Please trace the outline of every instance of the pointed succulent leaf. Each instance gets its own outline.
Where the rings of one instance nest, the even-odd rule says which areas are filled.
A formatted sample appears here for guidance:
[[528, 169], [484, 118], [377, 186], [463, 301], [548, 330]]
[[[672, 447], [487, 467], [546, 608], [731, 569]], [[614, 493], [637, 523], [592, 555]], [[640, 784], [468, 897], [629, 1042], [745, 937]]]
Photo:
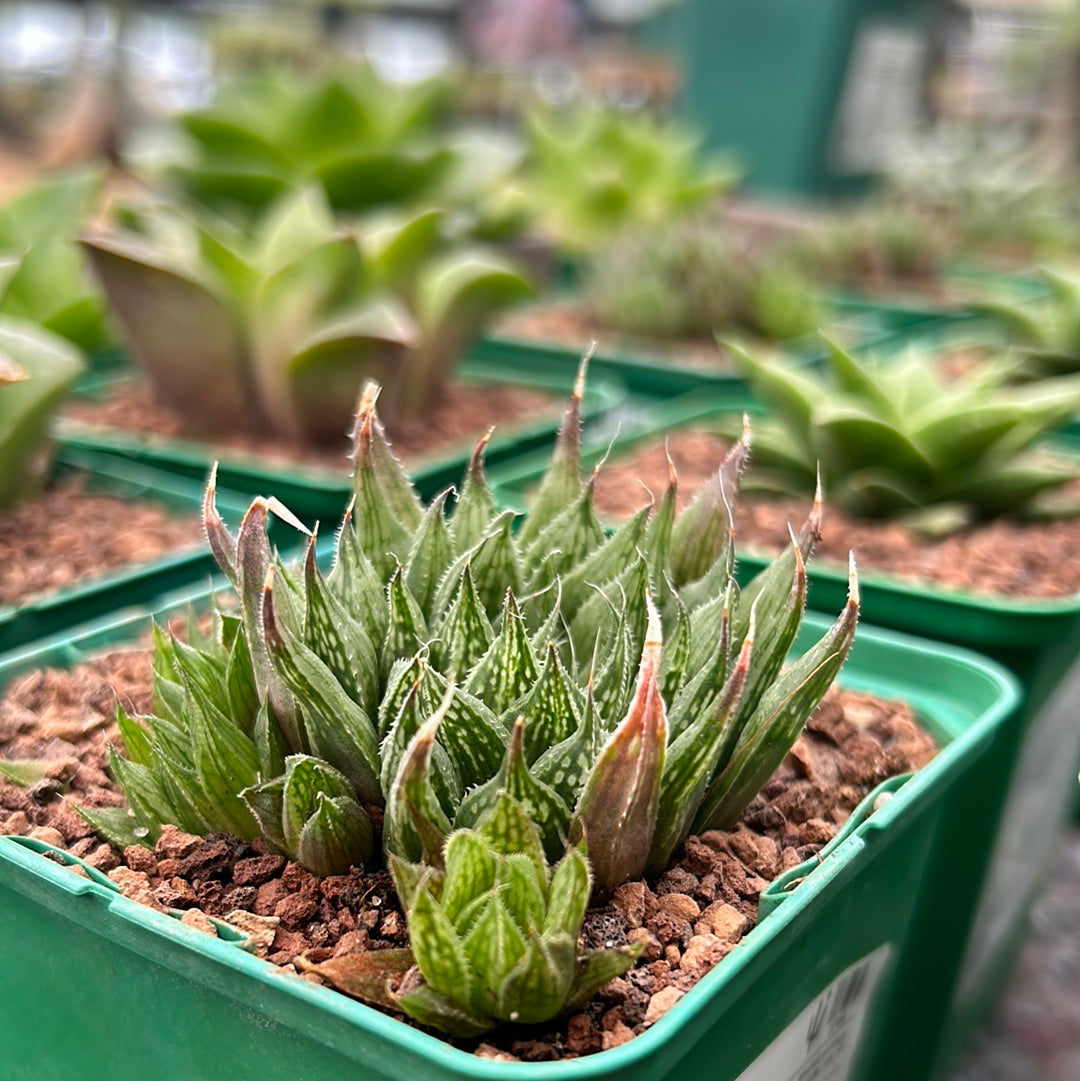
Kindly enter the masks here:
[[564, 1011], [566, 999], [572, 984], [576, 960], [576, 942], [567, 934], [541, 935], [532, 933], [520, 961], [503, 980], [496, 995], [496, 1007], [499, 1017], [522, 1023], [540, 1023]]
[[[469, 929], [460, 922], [461, 914], [474, 899], [491, 891], [496, 881], [496, 856], [490, 845], [475, 832], [467, 830], [456, 830], [447, 840], [444, 857], [445, 871], [441, 902], [444, 911], [460, 933], [465, 934]], [[402, 861], [393, 860], [395, 866]]]
[[533, 775], [539, 780], [551, 787], [568, 807], [574, 806], [598, 751], [601, 739], [597, 710], [591, 686], [587, 686], [580, 725], [567, 738], [544, 751], [531, 767]]
[[532, 688], [539, 674], [539, 669], [523, 619], [512, 591], [508, 589], [503, 598], [499, 633], [479, 662], [466, 679], [464, 688], [486, 703], [498, 714], [502, 713]]
[[388, 793], [386, 813], [384, 820], [384, 846], [387, 851], [406, 859], [421, 860], [437, 868], [442, 866], [444, 844], [451, 828], [449, 820], [440, 803], [432, 782], [432, 760], [436, 745], [436, 735], [454, 694], [454, 688], [452, 684], [435, 713], [423, 723], [410, 740]]
[[480, 601], [473, 583], [470, 564], [466, 563], [459, 578], [457, 589], [444, 618], [436, 629], [438, 637], [432, 646], [433, 658], [442, 670], [457, 678], [463, 678], [489, 648], [495, 636], [491, 623]]
[[399, 563], [390, 579], [387, 591], [387, 633], [382, 645], [381, 669], [387, 674], [396, 660], [414, 655], [428, 638], [428, 628], [423, 613], [408, 587], [402, 567]]
[[602, 950], [592, 951], [579, 961], [572, 989], [567, 997], [565, 1007], [568, 1011], [577, 1009], [591, 998], [602, 987], [611, 980], [622, 975], [631, 968], [644, 949], [644, 943], [638, 943], [633, 945]]
[[461, 554], [473, 548], [486, 533], [498, 514], [498, 510], [486, 478], [483, 465], [485, 451], [494, 429], [490, 430], [478, 441], [470, 458], [461, 492], [457, 497], [450, 526], [456, 552]]
[[592, 350], [583, 357], [572, 395], [563, 417], [552, 458], [528, 515], [522, 523], [517, 536], [523, 549], [567, 506], [575, 501], [582, 488], [580, 467], [581, 427], [581, 403], [584, 396], [585, 375]]
[[406, 948], [391, 948], [374, 951], [359, 951], [341, 955], [316, 963], [309, 961], [301, 954], [293, 961], [300, 972], [313, 972], [344, 993], [372, 1005], [395, 1009], [398, 1004], [390, 989], [390, 985], [400, 983], [415, 963], [412, 953]]
[[525, 759], [532, 764], [543, 751], [563, 741], [579, 727], [578, 706], [579, 702], [577, 689], [560, 664], [554, 645], [548, 644], [544, 670], [529, 694], [511, 708], [525, 718]]
[[320, 759], [305, 755], [293, 755], [286, 759], [281, 813], [282, 831], [290, 852], [296, 854], [301, 834], [307, 822], [318, 810], [321, 799], [353, 798], [353, 791], [344, 775]]
[[[468, 1010], [455, 1004], [447, 997], [439, 994], [426, 984], [410, 989], [396, 998], [395, 1003], [410, 1016], [422, 1024], [439, 1030], [449, 1035], [465, 1038], [479, 1036], [493, 1028], [497, 1022], [490, 1017], [478, 1017]], [[455, 1003], [461, 997], [455, 996]]]
[[694, 823], [694, 831], [730, 828], [749, 802], [780, 764], [842, 666], [854, 638], [859, 606], [858, 586], [852, 562], [848, 602], [836, 621], [822, 639], [782, 673], [762, 697], [758, 706], [744, 726], [731, 759], [723, 771], [709, 786]]
[[237, 542], [228, 529], [218, 511], [216, 504], [216, 488], [217, 464], [215, 460], [211, 468], [204, 495], [202, 514], [203, 526], [211, 552], [217, 565], [234, 586], [238, 586], [237, 553]]
[[658, 677], [662, 645], [659, 615], [650, 603], [649, 624], [639, 670], [637, 688], [628, 712], [600, 750], [575, 810], [575, 823], [586, 836], [596, 889], [604, 893], [644, 871], [649, 845], [656, 825], [667, 736], [665, 708], [659, 692]]
[[699, 489], [675, 525], [670, 540], [670, 564], [672, 580], [679, 586], [698, 580], [706, 574], [713, 565], [722, 560], [731, 547], [732, 516], [739, 479], [749, 459], [749, 438], [745, 434], [729, 452], [717, 473]]
[[379, 660], [372, 640], [363, 624], [356, 620], [329, 588], [318, 567], [315, 558], [315, 539], [314, 535], [309, 543], [305, 560], [305, 591], [307, 605], [304, 624], [304, 643], [323, 660], [348, 696], [368, 714], [377, 708], [380, 682]]
[[290, 853], [291, 849], [284, 832], [283, 819], [285, 793], [285, 777], [283, 775], [243, 790], [240, 794], [260, 825], [262, 836], [280, 853], [285, 854]]
[[470, 1002], [475, 984], [475, 974], [469, 962], [464, 942], [448, 916], [426, 890], [421, 890], [412, 909], [406, 914], [410, 932], [410, 942], [417, 964], [426, 983], [432, 990], [456, 1002]]
[[499, 893], [493, 891], [486, 898], [463, 943], [471, 970], [481, 976], [474, 985], [471, 1001], [476, 1013], [492, 1014], [496, 1007], [495, 998], [502, 983], [525, 953], [525, 937], [507, 910]]
[[445, 519], [445, 504], [449, 493], [448, 489], [434, 499], [425, 512], [420, 526], [414, 535], [404, 566], [404, 578], [410, 592], [427, 620], [433, 616], [433, 604], [438, 583], [454, 559], [454, 543]]
[[570, 936], [575, 942], [580, 933], [592, 888], [592, 879], [585, 851], [585, 844], [581, 844], [568, 850], [556, 866], [550, 882], [548, 908], [541, 931], [546, 936], [562, 932]]
[[[448, 756], [462, 787], [466, 790], [484, 781], [498, 771], [510, 737], [508, 729], [482, 701], [458, 686], [445, 712], [439, 731], [439, 743]], [[450, 681], [431, 668], [425, 686], [426, 698], [429, 708], [434, 708], [448, 693]]]

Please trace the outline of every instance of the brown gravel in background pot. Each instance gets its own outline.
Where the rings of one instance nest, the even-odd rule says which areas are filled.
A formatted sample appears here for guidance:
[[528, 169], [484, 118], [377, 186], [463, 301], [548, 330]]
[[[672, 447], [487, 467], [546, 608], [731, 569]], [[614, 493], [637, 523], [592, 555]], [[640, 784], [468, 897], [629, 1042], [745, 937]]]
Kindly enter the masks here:
[[[343, 432], [340, 444], [327, 447], [304, 447], [285, 437], [238, 432], [225, 435], [201, 433], [172, 410], [155, 401], [149, 383], [135, 379], [116, 384], [104, 399], [70, 399], [62, 410], [63, 417], [85, 424], [168, 438], [208, 439], [212, 446], [251, 457], [345, 471], [351, 469], [348, 458], [351, 448], [347, 432]], [[477, 440], [492, 424], [497, 425], [497, 437], [542, 418], [558, 418], [561, 402], [548, 394], [519, 387], [485, 383], [451, 382], [440, 402], [421, 416], [388, 429], [395, 451], [404, 458], [426, 457]]]
[[[936, 750], [906, 706], [834, 688], [816, 711], [787, 759], [730, 832], [710, 831], [688, 840], [675, 863], [655, 881], [624, 883], [607, 903], [589, 910], [582, 932], [588, 946], [643, 941], [644, 953], [636, 968], [608, 984], [582, 1012], [541, 1026], [506, 1026], [480, 1041], [457, 1041], [480, 1056], [540, 1060], [575, 1057], [620, 1045], [646, 1029], [740, 942], [755, 924], [759, 892], [780, 873], [815, 855], [836, 833], [862, 798], [885, 778], [922, 767]], [[113, 718], [115, 694], [133, 712], [149, 708], [150, 651], [120, 651], [70, 670], [36, 672], [14, 681], [0, 702], [0, 757], [53, 759], [49, 778], [28, 789], [0, 783], [0, 833], [27, 834], [68, 849], [111, 877], [127, 896], [159, 909], [183, 910], [188, 924], [214, 934], [212, 919], [223, 919], [250, 934], [256, 954], [287, 968], [301, 955], [310, 962], [407, 944], [405, 922], [387, 871], [359, 872], [319, 879], [255, 842], [250, 844], [219, 833], [202, 839], [166, 827], [153, 850], [135, 846], [118, 853], [102, 842], [67, 804], [67, 794], [82, 805], [118, 805], [122, 800], [106, 770], [106, 741], [119, 738]]]
[[80, 478], [65, 479], [14, 508], [0, 513], [0, 604], [13, 604], [126, 565], [142, 563], [184, 548], [199, 548], [203, 542], [198, 515], [177, 518], [166, 509], [153, 503], [133, 502], [88, 490]]
[[[913, 581], [984, 594], [1040, 598], [1068, 597], [1080, 591], [1080, 518], [1041, 522], [1025, 522], [1002, 519], [980, 524], [941, 539], [928, 539], [899, 524], [850, 517], [827, 503], [827, 491], [823, 533], [812, 564], [833, 563], [846, 567], [848, 551], [853, 549], [861, 572], [884, 572]], [[597, 513], [608, 519], [623, 519], [642, 505], [645, 485], [658, 497], [667, 486], [668, 472], [664, 438], [621, 457], [608, 459], [595, 485]], [[736, 507], [736, 533], [741, 550], [777, 551], [788, 541], [787, 523], [799, 527], [810, 507], [810, 498], [767, 500], [743, 489]], [[727, 442], [706, 431], [671, 432], [665, 442], [679, 475], [681, 505], [716, 471], [726, 452]]]

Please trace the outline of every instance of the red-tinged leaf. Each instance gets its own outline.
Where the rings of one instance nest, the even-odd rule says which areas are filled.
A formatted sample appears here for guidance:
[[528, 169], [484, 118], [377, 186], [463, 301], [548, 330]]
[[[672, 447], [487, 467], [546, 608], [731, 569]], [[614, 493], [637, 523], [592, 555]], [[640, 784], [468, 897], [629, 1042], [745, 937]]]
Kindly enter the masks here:
[[662, 647], [659, 615], [649, 602], [649, 624], [642, 653], [637, 686], [627, 714], [605, 743], [587, 780], [576, 810], [575, 822], [585, 834], [596, 890], [606, 893], [624, 881], [643, 874], [656, 825], [667, 736], [665, 709], [659, 690], [658, 679]]
[[312, 972], [326, 980], [339, 991], [372, 1005], [395, 1009], [399, 1005], [392, 989], [399, 984], [415, 963], [412, 953], [408, 948], [393, 948], [374, 951], [361, 951], [344, 954], [315, 964], [301, 955], [293, 961], [300, 972]]
[[204, 495], [202, 514], [203, 526], [212, 555], [217, 565], [235, 587], [239, 585], [237, 562], [238, 561], [237, 542], [226, 526], [216, 507], [216, 482], [218, 465], [215, 460], [211, 468]]

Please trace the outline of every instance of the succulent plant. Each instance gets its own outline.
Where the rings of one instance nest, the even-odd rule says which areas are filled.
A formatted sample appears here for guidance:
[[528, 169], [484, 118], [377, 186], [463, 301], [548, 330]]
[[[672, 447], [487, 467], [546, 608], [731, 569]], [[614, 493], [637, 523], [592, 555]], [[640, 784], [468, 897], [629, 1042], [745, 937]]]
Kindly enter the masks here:
[[605, 324], [622, 331], [656, 337], [693, 338], [707, 337], [724, 328], [776, 341], [796, 337], [818, 329], [822, 313], [810, 281], [781, 248], [739, 243], [720, 220], [698, 213], [663, 230], [633, 230], [593, 255], [584, 285], [585, 298]]
[[423, 408], [439, 395], [448, 370], [493, 311], [531, 292], [528, 284], [511, 265], [479, 248], [452, 246], [443, 235], [443, 215], [427, 210], [406, 220], [370, 219], [350, 233], [338, 228], [320, 190], [311, 187], [285, 197], [262, 217], [250, 236], [217, 220], [189, 218], [165, 207], [133, 216], [135, 230], [83, 240], [135, 359], [143, 366], [163, 401], [203, 427], [270, 429], [302, 441], [317, 442], [338, 439], [347, 431], [357, 396], [366, 378], [379, 378], [387, 388], [386, 406], [395, 419]]
[[40, 487], [47, 475], [50, 462], [49, 425], [56, 408], [84, 366], [77, 350], [67, 341], [31, 323], [8, 317], [0, 317], [0, 509], [8, 508]]
[[227, 85], [212, 107], [183, 115], [179, 122], [194, 148], [193, 160], [170, 170], [188, 196], [217, 211], [261, 212], [295, 189], [317, 182], [336, 211], [359, 212], [426, 196], [452, 167], [454, 155], [443, 140], [435, 138], [446, 110], [448, 87], [441, 79], [412, 86], [393, 86], [380, 79], [369, 66], [350, 71], [309, 78], [274, 69]]
[[[981, 518], [1005, 515], [1019, 517], [1050, 509], [1045, 501], [1080, 472], [1032, 446], [1080, 409], [1080, 376], [1064, 377], [1026, 386], [1007, 386], [1008, 364], [991, 364], [961, 378], [947, 379], [939, 372], [934, 351], [910, 350], [899, 358], [860, 360], [828, 340], [824, 371], [796, 370], [774, 358], [761, 358], [733, 344], [732, 350], [753, 392], [771, 408], [774, 417], [759, 424], [756, 433], [756, 484], [779, 491], [796, 493], [813, 489], [817, 474], [807, 463], [818, 461], [831, 500], [849, 513], [869, 517], [893, 517], [930, 532], [949, 532]], [[1073, 514], [1079, 508], [1066, 504], [1057, 510]]]
[[701, 140], [673, 123], [662, 124], [649, 117], [584, 107], [564, 117], [535, 111], [526, 115], [525, 124], [529, 150], [517, 195], [535, 218], [541, 233], [570, 255], [592, 254], [620, 230], [665, 225], [734, 187], [740, 172], [729, 160], [706, 160], [700, 153]]
[[996, 323], [1019, 348], [1020, 358], [1017, 373], [1020, 378], [1029, 379], [1080, 372], [1080, 275], [1065, 269], [1042, 268], [1039, 274], [1048, 286], [1049, 296], [1037, 301], [982, 300], [973, 306]]
[[257, 836], [320, 871], [365, 859], [370, 828], [381, 817], [382, 849], [404, 860], [442, 867], [445, 842], [454, 829], [475, 828], [506, 790], [529, 811], [551, 861], [583, 835], [597, 891], [663, 868], [690, 831], [730, 826], [779, 764], [840, 667], [853, 639], [858, 606], [856, 589], [831, 630], [796, 662], [781, 669], [800, 623], [806, 592], [805, 560], [817, 537], [818, 509], [789, 548], [741, 593], [734, 584], [730, 508], [749, 447], [743, 439], [676, 521], [675, 478], [655, 509], [647, 506], [608, 537], [593, 512], [593, 479], [580, 476], [580, 380], [534, 506], [515, 531], [513, 512], [498, 513], [483, 474], [481, 440], [450, 515], [448, 490], [423, 508], [384, 437], [371, 387], [359, 407], [355, 431], [355, 497], [336, 538], [334, 568], [324, 577], [311, 542], [302, 568], [291, 569], [271, 553], [264, 526], [275, 503], [256, 499], [234, 538], [216, 513], [211, 478], [204, 515], [211, 550], [239, 594], [239, 612], [219, 612], [216, 641], [206, 649], [158, 635], [153, 718], [118, 717], [127, 757], [114, 752], [111, 763], [139, 826], [151, 836], [166, 821], [196, 833], [222, 828], [247, 839]]
[[113, 346], [115, 337], [108, 323], [105, 301], [92, 278], [83, 253], [75, 243], [96, 203], [104, 181], [100, 170], [88, 170], [47, 178], [0, 207], [0, 257], [12, 261], [0, 309], [1, 314], [36, 323], [90, 354]]

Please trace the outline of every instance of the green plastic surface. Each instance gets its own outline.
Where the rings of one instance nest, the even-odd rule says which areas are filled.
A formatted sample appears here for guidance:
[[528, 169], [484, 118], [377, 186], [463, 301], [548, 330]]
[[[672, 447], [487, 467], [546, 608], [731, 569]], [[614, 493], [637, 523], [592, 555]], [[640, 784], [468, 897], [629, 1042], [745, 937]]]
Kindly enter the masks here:
[[[745, 385], [741, 375], [731, 366], [695, 365], [679, 359], [677, 345], [674, 356], [666, 355], [662, 341], [647, 341], [636, 351], [628, 345], [615, 345], [600, 341], [590, 361], [590, 373], [594, 376], [617, 378], [632, 395], [658, 400], [671, 399], [687, 393], [717, 389], [723, 391]], [[490, 335], [473, 346], [470, 356], [483, 361], [511, 358], [530, 370], [544, 370], [564, 378], [573, 378], [580, 358], [580, 351], [561, 344], [510, 335]], [[866, 310], [845, 312], [839, 305], [840, 318], [829, 323], [841, 338], [856, 347], [865, 347], [896, 329], [891, 321], [882, 321], [877, 313]], [[821, 360], [823, 348], [816, 334], [776, 345], [794, 358], [811, 363]]]
[[[936, 758], [837, 845], [719, 966], [641, 1037], [599, 1055], [559, 1063], [505, 1063], [481, 1060], [325, 988], [289, 976], [231, 944], [213, 939], [74, 874], [8, 838], [0, 838], [0, 937], [6, 953], [0, 976], [6, 1078], [16, 1081], [106, 1081], [152, 1074], [157, 1081], [390, 1081], [402, 1078], [569, 1079], [606, 1077], [645, 1081], [677, 1076], [688, 1081], [734, 1081], [821, 994], [851, 967], [886, 945], [891, 952], [861, 1029], [861, 1051], [850, 1074], [830, 1074], [830, 1081], [872, 1081], [868, 1068], [899, 994], [896, 959], [909, 949], [908, 935], [920, 900], [942, 805], [988, 750], [1020, 698], [1011, 676], [974, 655], [863, 627], [841, 679], [847, 686], [909, 701], [943, 747]], [[146, 612], [106, 620], [37, 651], [0, 659], [0, 685], [33, 664], [67, 664], [146, 631]], [[796, 649], [804, 648], [830, 621], [809, 613]], [[195, 594], [170, 598], [170, 607], [206, 601]], [[78, 1034], [78, 1039], [56, 1039], [57, 1023]]]
[[[204, 480], [213, 461], [218, 459], [218, 484], [224, 488], [251, 495], [274, 495], [303, 520], [339, 520], [351, 492], [351, 479], [345, 461], [340, 471], [279, 464], [269, 465], [257, 458], [232, 455], [196, 441], [150, 437], [117, 429], [104, 429], [68, 421], [60, 427], [60, 444], [71, 448], [104, 451], [163, 469], [182, 477]], [[490, 465], [550, 443], [559, 421], [562, 403], [572, 390], [574, 375], [537, 370], [535, 364], [511, 355], [469, 361], [457, 373], [466, 381], [506, 383], [551, 393], [554, 400], [549, 415], [504, 429], [498, 416], [485, 419], [498, 427], [486, 450], [486, 462]], [[475, 441], [471, 440], [454, 448], [410, 462], [410, 474], [421, 495], [428, 500], [444, 488], [461, 480]], [[591, 379], [582, 406], [585, 420], [599, 417], [619, 404], [626, 392], [621, 384], [610, 376]], [[84, 383], [83, 392], [92, 396], [106, 392], [110, 377], [103, 373], [94, 383]]]
[[[19, 603], [0, 607], [0, 652], [97, 618], [124, 605], [145, 604], [187, 583], [204, 581], [217, 570], [196, 526], [202, 503], [202, 485], [110, 455], [60, 448], [55, 461], [54, 476], [80, 476], [89, 490], [111, 494], [126, 500], [154, 503], [193, 519], [191, 544], [186, 550], [164, 555], [150, 561], [121, 567]], [[218, 495], [218, 508], [231, 526], [238, 525], [248, 502], [223, 489]]]

